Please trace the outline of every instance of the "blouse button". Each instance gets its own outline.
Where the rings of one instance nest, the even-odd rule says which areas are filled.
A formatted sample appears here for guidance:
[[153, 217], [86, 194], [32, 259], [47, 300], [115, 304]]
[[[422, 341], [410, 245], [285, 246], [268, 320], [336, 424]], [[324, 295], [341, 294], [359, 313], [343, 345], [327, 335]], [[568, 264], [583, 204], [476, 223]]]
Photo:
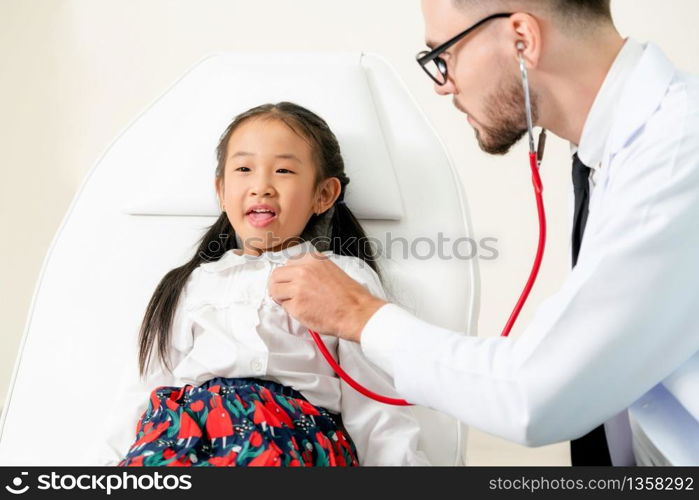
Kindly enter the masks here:
[[257, 373], [261, 373], [263, 369], [263, 364], [261, 359], [257, 358], [255, 358], [251, 363], [251, 368]]

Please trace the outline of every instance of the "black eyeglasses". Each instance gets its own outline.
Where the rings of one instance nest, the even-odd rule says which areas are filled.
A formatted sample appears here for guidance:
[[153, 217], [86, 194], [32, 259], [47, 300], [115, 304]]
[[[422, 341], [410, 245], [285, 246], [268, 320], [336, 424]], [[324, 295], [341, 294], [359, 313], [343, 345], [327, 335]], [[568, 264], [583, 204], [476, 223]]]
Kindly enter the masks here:
[[440, 55], [467, 35], [485, 23], [494, 19], [509, 17], [514, 13], [498, 13], [485, 18], [434, 49], [430, 51], [421, 51], [416, 57], [418, 63], [431, 79], [439, 85], [444, 85], [447, 81], [447, 63]]

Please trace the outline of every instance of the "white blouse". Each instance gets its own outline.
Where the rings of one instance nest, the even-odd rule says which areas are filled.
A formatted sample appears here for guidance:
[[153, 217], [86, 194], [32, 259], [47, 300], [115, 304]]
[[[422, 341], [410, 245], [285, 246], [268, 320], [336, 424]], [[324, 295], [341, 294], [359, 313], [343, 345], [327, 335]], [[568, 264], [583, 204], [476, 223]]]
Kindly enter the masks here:
[[[271, 271], [286, 262], [288, 257], [307, 252], [313, 247], [308, 241], [277, 252], [266, 252], [259, 256], [241, 255], [230, 249], [217, 261], [200, 264], [191, 274], [182, 292], [175, 314], [171, 335], [171, 375], [154, 356], [145, 381], [136, 383], [133, 374], [128, 374], [106, 425], [104, 440], [97, 440], [88, 454], [88, 462], [115, 466], [126, 454], [135, 437], [135, 427], [140, 416], [147, 408], [150, 392], [157, 386], [199, 385], [215, 377], [254, 377], [274, 381], [297, 389], [313, 404], [342, 415], [343, 424], [354, 441], [361, 465], [429, 465], [424, 453], [417, 449], [419, 426], [410, 408], [389, 406], [364, 397], [338, 378], [319, 352], [306, 328], [294, 319], [268, 295], [267, 286]], [[358, 344], [322, 334], [322, 339], [346, 371], [361, 384], [381, 394], [397, 397], [391, 378], [368, 360]], [[366, 287], [373, 295], [385, 298], [385, 293], [375, 272], [362, 259], [334, 254], [322, 252], [351, 277]]]

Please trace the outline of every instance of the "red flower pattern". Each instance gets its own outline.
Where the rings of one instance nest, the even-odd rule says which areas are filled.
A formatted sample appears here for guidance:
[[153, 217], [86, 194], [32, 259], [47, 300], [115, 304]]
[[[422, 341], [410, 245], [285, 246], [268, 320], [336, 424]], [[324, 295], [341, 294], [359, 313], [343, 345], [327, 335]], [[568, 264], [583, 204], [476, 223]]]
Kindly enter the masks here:
[[224, 409], [221, 398], [217, 393], [212, 397], [211, 404], [211, 410], [208, 415], [205, 426], [208, 435], [213, 441], [217, 438], [223, 438], [223, 445], [225, 448], [225, 438], [233, 434], [234, 431], [231, 417], [228, 412]]
[[277, 466], [277, 467], [281, 466], [281, 457], [282, 451], [274, 442], [270, 442], [269, 448], [259, 455], [251, 460], [247, 465], [251, 467], [260, 466]]
[[266, 408], [264, 404], [258, 401], [255, 401], [255, 410], [253, 418], [253, 422], [256, 424], [266, 424], [272, 427], [281, 428], [281, 421], [270, 411]]
[[185, 446], [189, 447], [191, 438], [194, 437], [201, 437], [202, 433], [199, 426], [192, 418], [187, 412], [183, 412], [181, 416], [180, 423], [180, 427], [178, 433], [178, 445], [181, 441], [186, 440], [186, 444]]
[[[120, 465], [142, 466], [147, 458], [149, 465], [166, 465], [174, 467], [198, 465], [231, 466], [244, 465], [251, 466], [281, 466], [284, 462], [289, 466], [314, 466], [317, 454], [331, 466], [358, 465], [353, 445], [340, 430], [324, 430], [330, 421], [327, 413], [303, 399], [280, 395], [260, 384], [239, 394], [228, 387], [217, 384], [203, 390], [187, 385], [181, 388], [162, 387], [158, 394], [155, 389], [150, 396], [150, 412], [144, 413], [138, 421], [137, 434], [141, 436], [132, 446], [127, 456]], [[222, 449], [226, 450], [226, 441], [229, 437], [233, 440], [224, 456], [206, 456], [190, 447], [192, 438], [199, 438], [213, 445], [217, 439], [222, 438]], [[313, 431], [300, 443], [301, 436], [291, 436], [275, 429], [294, 428], [296, 420], [303, 420], [302, 414], [320, 418], [307, 420], [304, 429]], [[254, 409], [241, 415], [231, 412], [224, 404], [223, 397], [236, 399], [244, 409]], [[176, 439], [172, 439], [173, 429], [169, 438], [163, 436], [173, 423], [177, 423]], [[241, 439], [247, 441], [245, 456], [241, 456]], [[164, 406], [171, 411], [167, 412], [158, 411]], [[210, 411], [202, 413], [208, 404]], [[249, 427], [257, 424], [257, 429]]]

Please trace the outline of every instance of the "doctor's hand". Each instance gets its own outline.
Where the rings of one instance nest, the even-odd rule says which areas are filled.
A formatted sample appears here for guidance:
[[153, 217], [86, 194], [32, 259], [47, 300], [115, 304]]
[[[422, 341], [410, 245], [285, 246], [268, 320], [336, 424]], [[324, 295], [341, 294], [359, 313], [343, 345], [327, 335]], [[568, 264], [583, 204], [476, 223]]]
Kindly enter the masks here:
[[268, 286], [269, 294], [273, 300], [282, 306], [291, 316], [310, 329], [322, 334], [330, 334], [348, 340], [359, 342], [363, 328], [373, 314], [387, 302], [372, 295], [364, 287], [349, 276], [323, 254], [317, 253], [309, 253], [299, 257], [289, 259], [286, 265], [274, 269], [271, 274]]

